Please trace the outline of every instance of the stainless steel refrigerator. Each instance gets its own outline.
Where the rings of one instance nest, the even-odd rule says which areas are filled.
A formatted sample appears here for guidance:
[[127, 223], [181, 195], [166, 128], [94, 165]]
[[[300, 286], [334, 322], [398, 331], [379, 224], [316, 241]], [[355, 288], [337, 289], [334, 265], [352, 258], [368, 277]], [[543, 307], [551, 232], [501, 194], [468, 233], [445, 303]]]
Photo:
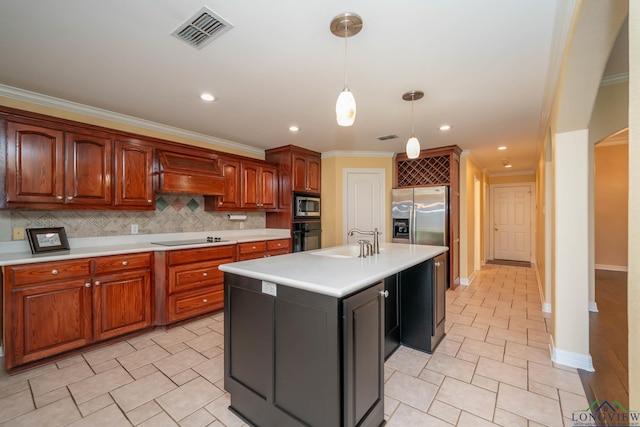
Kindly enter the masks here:
[[435, 187], [423, 187], [392, 190], [392, 217], [393, 231], [392, 242], [445, 246], [449, 246], [448, 237], [449, 233], [448, 214], [448, 186], [437, 186]]

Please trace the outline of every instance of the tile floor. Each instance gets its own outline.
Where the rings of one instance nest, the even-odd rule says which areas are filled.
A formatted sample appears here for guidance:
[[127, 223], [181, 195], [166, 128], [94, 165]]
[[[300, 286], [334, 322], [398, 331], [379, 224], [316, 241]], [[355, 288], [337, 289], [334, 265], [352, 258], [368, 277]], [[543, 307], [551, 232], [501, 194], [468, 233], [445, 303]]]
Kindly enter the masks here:
[[[532, 268], [486, 265], [469, 287], [460, 287], [447, 293], [447, 335], [432, 356], [402, 346], [385, 364], [385, 414], [389, 427], [428, 426], [572, 426], [571, 414], [588, 406], [577, 370], [553, 366], [549, 356], [549, 319], [542, 315], [535, 273]], [[223, 316], [220, 314], [165, 331], [157, 331], [12, 376], [0, 372], [0, 425], [5, 426], [195, 426], [241, 426], [246, 425], [228, 410], [229, 396], [223, 389]]]

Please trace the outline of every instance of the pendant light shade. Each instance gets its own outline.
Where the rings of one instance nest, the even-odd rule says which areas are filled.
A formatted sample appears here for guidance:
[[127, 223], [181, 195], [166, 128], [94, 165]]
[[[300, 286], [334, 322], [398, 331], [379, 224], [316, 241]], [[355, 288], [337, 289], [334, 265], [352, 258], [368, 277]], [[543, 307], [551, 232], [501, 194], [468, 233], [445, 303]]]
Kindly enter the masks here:
[[356, 104], [355, 99], [353, 95], [346, 87], [339, 95], [337, 99], [336, 106], [336, 117], [338, 125], [343, 126], [350, 126], [354, 123], [356, 115]]
[[417, 138], [412, 136], [407, 142], [406, 147], [406, 153], [408, 158], [410, 159], [414, 159], [419, 157], [420, 153], [420, 144]]
[[406, 150], [406, 154], [409, 159], [414, 159], [419, 157], [421, 148], [418, 139], [414, 135], [414, 101], [420, 99], [424, 96], [424, 92], [415, 90], [407, 92], [402, 95], [402, 99], [406, 101], [411, 101], [412, 105], [411, 120], [411, 136], [407, 142], [405, 150]]
[[362, 29], [362, 20], [360, 16], [352, 13], [344, 13], [335, 17], [332, 21], [330, 27], [331, 32], [336, 36], [345, 38], [345, 76], [344, 89], [339, 95], [336, 104], [336, 119], [339, 126], [350, 126], [354, 124], [356, 113], [356, 103], [353, 94], [349, 91], [347, 81], [347, 39], [356, 34]]

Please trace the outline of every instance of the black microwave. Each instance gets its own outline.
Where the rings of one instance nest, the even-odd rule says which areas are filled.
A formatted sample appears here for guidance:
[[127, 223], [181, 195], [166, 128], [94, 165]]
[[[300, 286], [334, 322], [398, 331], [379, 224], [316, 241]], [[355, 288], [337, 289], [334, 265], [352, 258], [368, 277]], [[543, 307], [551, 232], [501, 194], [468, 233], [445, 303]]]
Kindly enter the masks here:
[[308, 219], [313, 218], [320, 219], [320, 196], [315, 196], [300, 194], [294, 194], [293, 207], [293, 211], [294, 219]]

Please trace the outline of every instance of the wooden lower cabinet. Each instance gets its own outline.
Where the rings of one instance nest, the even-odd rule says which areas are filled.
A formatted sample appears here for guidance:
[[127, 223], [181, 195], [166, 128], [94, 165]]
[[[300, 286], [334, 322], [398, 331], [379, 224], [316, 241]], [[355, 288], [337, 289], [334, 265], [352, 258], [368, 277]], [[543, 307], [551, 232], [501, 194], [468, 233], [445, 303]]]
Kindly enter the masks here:
[[242, 243], [237, 244], [237, 260], [240, 261], [272, 256], [290, 253], [290, 239], [278, 239], [274, 240], [260, 241]]
[[149, 269], [106, 276], [95, 277], [93, 284], [93, 304], [94, 340], [103, 340], [151, 326], [152, 312], [151, 282]]
[[166, 277], [165, 286], [166, 308], [165, 317], [159, 321], [165, 324], [174, 322], [221, 309], [224, 303], [223, 274], [218, 268], [220, 264], [233, 262], [235, 254], [235, 245], [226, 245], [213, 247], [193, 249], [185, 249], [165, 252], [164, 261], [159, 267], [156, 275]]
[[5, 341], [5, 368], [8, 369], [88, 345], [92, 343], [145, 328], [151, 325], [152, 315], [151, 274], [151, 253], [142, 253], [95, 258], [17, 265], [5, 267]]
[[92, 314], [90, 280], [86, 277], [35, 285], [14, 290], [6, 301], [11, 307], [11, 316], [8, 320], [6, 339], [12, 343], [6, 342], [5, 368], [10, 368], [84, 346], [92, 342]]

